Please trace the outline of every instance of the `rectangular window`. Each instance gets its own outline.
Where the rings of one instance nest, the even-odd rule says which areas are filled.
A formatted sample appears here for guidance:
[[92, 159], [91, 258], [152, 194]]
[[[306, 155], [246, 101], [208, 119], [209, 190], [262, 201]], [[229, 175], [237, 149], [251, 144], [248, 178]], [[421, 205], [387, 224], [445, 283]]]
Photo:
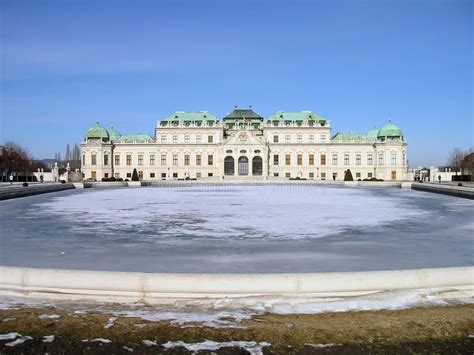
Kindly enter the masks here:
[[291, 165], [291, 156], [290, 154], [286, 154], [285, 157], [285, 165]]
[[279, 136], [278, 135], [274, 135], [273, 138], [273, 143], [278, 143], [279, 141]]
[[115, 155], [115, 166], [119, 166], [120, 164], [120, 155]]
[[309, 165], [314, 165], [314, 154], [310, 154], [309, 157]]
[[173, 155], [173, 166], [177, 166], [178, 164], [178, 155]]
[[196, 143], [201, 143], [202, 142], [202, 138], [201, 135], [197, 135], [196, 138]]
[[368, 173], [368, 176], [367, 174], [368, 178], [372, 178], [373, 174], [372, 173]]
[[138, 164], [139, 166], [143, 166], [143, 155], [138, 155]]
[[131, 175], [131, 173], [127, 173], [126, 176], [127, 178], [131, 178], [132, 173]]
[[173, 178], [178, 178], [178, 173], [173, 173], [172, 177], [173, 175]]
[[312, 135], [309, 135], [309, 141], [310, 143], [314, 143], [314, 135], [310, 134]]
[[120, 173], [115, 173], [114, 176], [116, 178], [120, 178]]
[[277, 172], [273, 174], [274, 177], [278, 177], [279, 176], [279, 172], [278, 174]]
[[109, 158], [108, 154], [105, 154], [104, 157], [104, 165], [109, 165]]
[[332, 165], [335, 166], [338, 164], [338, 156], [337, 154], [333, 154], [332, 157]]
[[326, 135], [321, 135], [321, 142], [325, 143], [326, 141]]
[[381, 165], [385, 164], [384, 163], [384, 157], [383, 153], [380, 153], [379, 156], [378, 164]]
[[108, 178], [109, 176], [108, 177], [109, 174], [108, 173], [104, 173], [104, 178]]
[[297, 165], [302, 165], [302, 154], [298, 154], [297, 157]]
[[201, 173], [196, 173], [196, 178], [201, 178]]
[[208, 177], [212, 177], [213, 175], [213, 173], [208, 173]]
[[367, 157], [367, 164], [369, 165], [373, 165], [373, 156], [372, 154], [368, 154]]
[[143, 180], [143, 171], [138, 171], [139, 180]]
[[185, 165], [190, 165], [190, 157], [189, 155], [185, 155], [184, 157], [184, 161]]
[[164, 180], [166, 179], [166, 173], [161, 173], [161, 179]]
[[166, 166], [167, 162], [166, 163], [167, 158], [166, 160], [166, 155], [161, 155], [161, 166]]
[[320, 166], [321, 165], [326, 165], [326, 155], [324, 154], [322, 154], [320, 158], [321, 160]]
[[297, 135], [297, 143], [302, 143], [303, 139], [302, 135]]
[[321, 174], [321, 180], [326, 180], [326, 174], [327, 173], [323, 172]]
[[126, 155], [126, 165], [129, 166], [132, 164], [132, 156], [130, 155]]
[[166, 136], [161, 136], [161, 143], [166, 143], [167, 141], [167, 140]]
[[150, 166], [155, 166], [155, 155], [150, 155]]
[[344, 154], [344, 165], [349, 165], [349, 154]]
[[150, 178], [155, 178], [155, 173], [153, 172], [151, 173], [150, 174]]
[[356, 178], [360, 178], [361, 177], [361, 173], [359, 172], [356, 173]]
[[213, 155], [208, 155], [208, 165], [212, 166], [213, 164]]
[[291, 138], [290, 135], [285, 135], [285, 143], [290, 143], [291, 142]]
[[312, 179], [314, 179], [314, 173], [310, 172], [309, 174], [309, 178]]
[[279, 165], [279, 155], [277, 154], [276, 153], [273, 157], [273, 164], [275, 165]]
[[201, 155], [196, 155], [196, 166], [200, 166], [201, 164]]
[[82, 157], [82, 164], [85, 165], [86, 163], [86, 157], [85, 153]]
[[213, 137], [214, 136], [210, 135], [208, 137], [208, 143], [213, 143]]
[[406, 157], [406, 155], [403, 151], [402, 156], [402, 164], [405, 165]]
[[189, 135], [185, 135], [185, 139], [184, 137], [185, 141], [185, 143], [190, 143], [190, 136]]
[[356, 154], [356, 165], [361, 165], [361, 154]]
[[291, 176], [291, 174], [289, 173], [285, 173], [285, 177], [288, 178], [292, 177]]
[[95, 154], [94, 153], [91, 157], [91, 165], [96, 165], [97, 163], [97, 159]]
[[396, 165], [397, 164], [396, 153], [392, 153], [391, 156], [391, 163], [392, 165]]
[[173, 141], [173, 143], [178, 143], [178, 136], [177, 135], [173, 135], [173, 139], [172, 137]]

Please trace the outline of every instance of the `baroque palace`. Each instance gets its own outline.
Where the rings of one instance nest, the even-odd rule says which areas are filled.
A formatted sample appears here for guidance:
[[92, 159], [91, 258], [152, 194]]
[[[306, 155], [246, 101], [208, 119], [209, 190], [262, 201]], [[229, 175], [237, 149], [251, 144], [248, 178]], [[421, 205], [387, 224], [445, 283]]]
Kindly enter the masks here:
[[363, 179], [405, 180], [407, 176], [407, 144], [400, 128], [390, 122], [379, 129], [375, 128], [365, 133], [338, 133], [333, 136], [331, 132], [331, 122], [310, 111], [292, 112], [279, 111], [266, 120], [251, 109], [235, 109], [221, 120], [207, 111], [193, 112], [176, 112], [157, 123], [153, 137], [147, 134], [133, 134], [121, 135], [116, 129], [106, 129], [98, 124], [88, 130], [82, 144], [82, 171], [85, 179], [119, 178], [130, 179], [135, 168], [141, 180], [202, 179], [234, 177], [289, 178], [302, 178], [318, 180], [343, 180], [346, 170], [350, 169], [354, 180]]

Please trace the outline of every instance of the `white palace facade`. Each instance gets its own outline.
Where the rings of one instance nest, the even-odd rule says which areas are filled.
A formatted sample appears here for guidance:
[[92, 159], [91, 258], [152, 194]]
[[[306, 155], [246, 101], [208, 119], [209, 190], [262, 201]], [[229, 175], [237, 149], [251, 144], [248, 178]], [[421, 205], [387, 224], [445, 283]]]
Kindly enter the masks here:
[[346, 170], [350, 169], [354, 180], [365, 179], [402, 180], [407, 179], [407, 144], [400, 128], [390, 122], [379, 129], [373, 128], [365, 134], [352, 132], [332, 134], [331, 122], [310, 111], [292, 112], [279, 111], [266, 120], [251, 109], [236, 109], [221, 120], [207, 111], [193, 112], [176, 112], [157, 123], [153, 137], [147, 134], [133, 134], [121, 135], [116, 129], [106, 129], [98, 124], [87, 131], [82, 143], [82, 170], [85, 179], [120, 178], [130, 180], [135, 168], [140, 180], [147, 181], [187, 179], [246, 178], [278, 179], [301, 178], [315, 180], [343, 180]]

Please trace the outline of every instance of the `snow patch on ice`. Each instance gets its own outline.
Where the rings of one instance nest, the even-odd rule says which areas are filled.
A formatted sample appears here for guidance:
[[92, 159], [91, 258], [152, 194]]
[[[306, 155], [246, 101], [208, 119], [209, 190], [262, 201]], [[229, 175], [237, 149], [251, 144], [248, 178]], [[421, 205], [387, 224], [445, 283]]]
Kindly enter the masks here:
[[206, 340], [198, 343], [186, 343], [182, 341], [172, 342], [170, 341], [162, 345], [164, 348], [169, 349], [180, 347], [183, 347], [190, 351], [194, 352], [206, 350], [210, 351], [219, 350], [220, 348], [231, 347], [238, 347], [244, 349], [253, 355], [259, 355], [263, 354], [262, 349], [271, 345], [270, 343], [266, 342], [262, 342], [258, 343], [254, 341], [237, 341], [221, 342], [217, 342], [210, 340]]
[[[214, 186], [210, 188], [197, 187], [187, 188], [155, 188], [87, 191], [73, 196], [59, 196], [47, 202], [40, 203], [34, 213], [46, 213], [66, 220], [68, 225], [78, 230], [98, 231], [101, 235], [115, 233], [117, 228], [139, 230], [136, 236], [149, 239], [178, 239], [188, 235], [194, 238], [239, 239], [296, 239], [317, 238], [343, 231], [347, 228], [364, 228], [422, 216], [427, 213], [406, 205], [403, 199], [392, 196], [388, 198], [381, 198], [367, 189], [354, 189], [307, 186]], [[127, 201], [127, 205], [123, 206], [123, 201]]]

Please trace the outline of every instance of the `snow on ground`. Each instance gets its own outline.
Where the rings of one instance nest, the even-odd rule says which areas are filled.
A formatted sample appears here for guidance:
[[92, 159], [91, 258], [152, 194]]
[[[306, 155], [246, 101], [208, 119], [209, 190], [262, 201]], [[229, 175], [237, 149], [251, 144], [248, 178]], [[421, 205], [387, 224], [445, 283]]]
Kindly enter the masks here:
[[254, 341], [239, 341], [221, 342], [217, 342], [209, 340], [205, 340], [207, 341], [196, 343], [186, 343], [182, 341], [172, 342], [170, 341], [161, 345], [167, 349], [171, 349], [179, 347], [184, 347], [189, 351], [196, 352], [205, 350], [210, 351], [214, 351], [226, 347], [238, 347], [244, 349], [253, 355], [259, 355], [263, 354], [262, 349], [271, 345], [271, 344], [266, 342], [262, 342], [258, 343]]
[[43, 336], [43, 340], [41, 340], [45, 343], [49, 343], [54, 341], [55, 337], [54, 335], [50, 335], [48, 336]]
[[42, 314], [38, 316], [38, 318], [43, 319], [57, 319], [61, 317], [61, 315], [55, 314]]
[[[99, 305], [92, 303], [77, 303], [57, 302], [55, 308], [73, 312], [78, 309], [83, 314], [85, 310], [102, 312], [111, 315], [110, 319], [117, 319], [117, 317], [130, 317], [142, 319], [148, 321], [157, 321], [166, 320], [181, 327], [194, 326], [202, 326], [224, 328], [236, 327], [243, 328], [242, 321], [246, 319], [269, 312], [279, 314], [311, 314], [329, 312], [336, 312], [389, 309], [394, 310], [418, 307], [438, 306], [460, 304], [470, 304], [474, 303], [472, 291], [459, 292], [452, 294], [449, 289], [418, 289], [380, 292], [368, 295], [355, 297], [325, 298], [316, 298], [308, 296], [227, 298], [221, 299], [180, 300], [168, 305], [122, 304]], [[29, 300], [34, 307], [41, 307], [41, 302], [21, 295], [20, 293], [14, 298], [10, 292], [7, 299], [0, 292], [0, 299], [15, 306], [29, 307]], [[143, 327], [146, 325], [137, 323], [135, 327]], [[50, 302], [47, 307], [51, 307]], [[291, 327], [291, 323], [286, 326]]]

